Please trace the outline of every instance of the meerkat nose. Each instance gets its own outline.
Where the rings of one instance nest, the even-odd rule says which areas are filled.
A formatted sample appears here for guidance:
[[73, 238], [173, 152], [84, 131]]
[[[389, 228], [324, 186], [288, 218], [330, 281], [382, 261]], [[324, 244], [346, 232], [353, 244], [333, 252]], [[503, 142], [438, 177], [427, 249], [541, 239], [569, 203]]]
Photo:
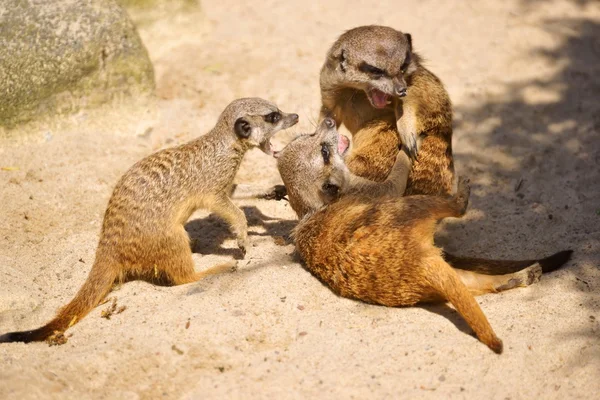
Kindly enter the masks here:
[[294, 113], [295, 114], [291, 114], [290, 116], [294, 122], [294, 123], [298, 122], [299, 118], [299, 115]]
[[334, 120], [331, 118], [325, 118], [323, 121], [323, 122], [327, 128], [331, 129], [335, 128], [336, 124]]
[[405, 97], [407, 94], [407, 89], [405, 88], [396, 88], [395, 92], [398, 97]]

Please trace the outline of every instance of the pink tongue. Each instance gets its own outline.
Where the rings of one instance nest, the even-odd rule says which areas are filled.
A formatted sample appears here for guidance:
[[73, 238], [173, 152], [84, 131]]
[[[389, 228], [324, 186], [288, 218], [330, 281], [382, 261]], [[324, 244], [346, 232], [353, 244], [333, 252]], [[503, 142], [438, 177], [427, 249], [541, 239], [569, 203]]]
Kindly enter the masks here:
[[386, 106], [387, 105], [388, 95], [376, 89], [372, 91], [372, 98], [374, 105], [378, 108], [382, 108]]
[[349, 140], [346, 136], [339, 134], [338, 137], [338, 154], [342, 155], [347, 149], [349, 145]]

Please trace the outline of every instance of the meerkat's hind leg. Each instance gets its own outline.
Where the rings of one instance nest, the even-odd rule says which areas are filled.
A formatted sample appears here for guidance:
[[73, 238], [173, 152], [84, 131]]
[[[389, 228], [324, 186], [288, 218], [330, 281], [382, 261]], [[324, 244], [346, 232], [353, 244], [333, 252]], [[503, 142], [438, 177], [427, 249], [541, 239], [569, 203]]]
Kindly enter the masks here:
[[246, 217], [243, 211], [232, 202], [227, 196], [223, 195], [216, 199], [210, 206], [210, 210], [225, 220], [230, 226], [237, 239], [237, 244], [243, 255], [245, 257], [247, 249], [249, 245], [247, 229], [248, 230]]
[[179, 279], [176, 284], [178, 285], [181, 284], [190, 283], [198, 281], [208, 276], [237, 271], [238, 267], [238, 260], [232, 260], [224, 263], [218, 264], [210, 267], [202, 271], [196, 272], [184, 278]]
[[427, 275], [432, 288], [438, 292], [441, 297], [450, 302], [473, 330], [481, 342], [487, 345], [490, 349], [499, 354], [503, 352], [503, 343], [496, 335], [482, 310], [477, 302], [454, 269], [450, 265], [445, 262], [441, 256], [436, 256], [427, 260]]
[[189, 237], [182, 226], [181, 231], [176, 235], [172, 236], [168, 242], [161, 244], [169, 250], [164, 252], [155, 260], [154, 271], [150, 271], [153, 280], [169, 285], [179, 285], [197, 281], [207, 276], [227, 272], [235, 271], [237, 268], [237, 261], [231, 261], [213, 266], [203, 271], [196, 272], [191, 250], [189, 244]]
[[460, 178], [457, 191], [455, 195], [451, 197], [429, 196], [424, 196], [429, 199], [428, 201], [436, 205], [430, 208], [430, 212], [436, 221], [443, 218], [450, 217], [460, 218], [464, 215], [468, 206], [470, 191], [469, 179], [465, 178]]
[[468, 206], [470, 194], [470, 180], [465, 177], [458, 177], [457, 190], [454, 196], [453, 195], [454, 200], [459, 208], [460, 216], [465, 214]]
[[487, 293], [494, 293], [520, 287], [525, 287], [530, 285], [539, 281], [542, 274], [542, 266], [538, 263], [536, 263], [518, 272], [501, 275], [487, 275], [465, 270], [454, 269], [462, 281], [473, 295], [475, 296]]

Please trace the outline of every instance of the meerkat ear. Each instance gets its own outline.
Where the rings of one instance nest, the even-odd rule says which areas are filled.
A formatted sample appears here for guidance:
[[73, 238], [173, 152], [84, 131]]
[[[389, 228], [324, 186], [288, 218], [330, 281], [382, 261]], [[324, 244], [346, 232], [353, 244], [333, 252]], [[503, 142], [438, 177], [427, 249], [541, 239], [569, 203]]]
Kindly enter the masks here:
[[252, 129], [250, 124], [242, 117], [236, 120], [234, 127], [235, 132], [238, 137], [243, 138], [249, 138], [251, 134]]
[[341, 49], [337, 55], [334, 57], [339, 61], [339, 65], [342, 72], [346, 72], [347, 66], [347, 62], [346, 53], [344, 49]]
[[408, 42], [409, 51], [412, 51], [412, 38], [411, 34], [407, 33], [403, 34]]

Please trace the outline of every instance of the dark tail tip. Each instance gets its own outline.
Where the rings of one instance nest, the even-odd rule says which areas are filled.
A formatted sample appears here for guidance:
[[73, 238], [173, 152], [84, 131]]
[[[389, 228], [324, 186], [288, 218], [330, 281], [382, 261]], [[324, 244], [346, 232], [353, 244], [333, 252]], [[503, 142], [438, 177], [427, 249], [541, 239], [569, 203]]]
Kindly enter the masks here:
[[503, 343], [501, 339], [497, 338], [495, 338], [495, 339], [492, 343], [488, 344], [488, 347], [497, 354], [502, 354], [503, 352]]
[[543, 259], [539, 260], [539, 264], [540, 264], [542, 268], [542, 272], [545, 273], [551, 272], [556, 270], [563, 266], [572, 256], [573, 250], [565, 250], [556, 253], [550, 256]]
[[46, 338], [43, 332], [39, 330], [32, 330], [30, 331], [12, 332], [4, 334], [0, 336], [0, 343], [8, 343], [19, 342], [28, 343], [36, 341], [42, 341]]

